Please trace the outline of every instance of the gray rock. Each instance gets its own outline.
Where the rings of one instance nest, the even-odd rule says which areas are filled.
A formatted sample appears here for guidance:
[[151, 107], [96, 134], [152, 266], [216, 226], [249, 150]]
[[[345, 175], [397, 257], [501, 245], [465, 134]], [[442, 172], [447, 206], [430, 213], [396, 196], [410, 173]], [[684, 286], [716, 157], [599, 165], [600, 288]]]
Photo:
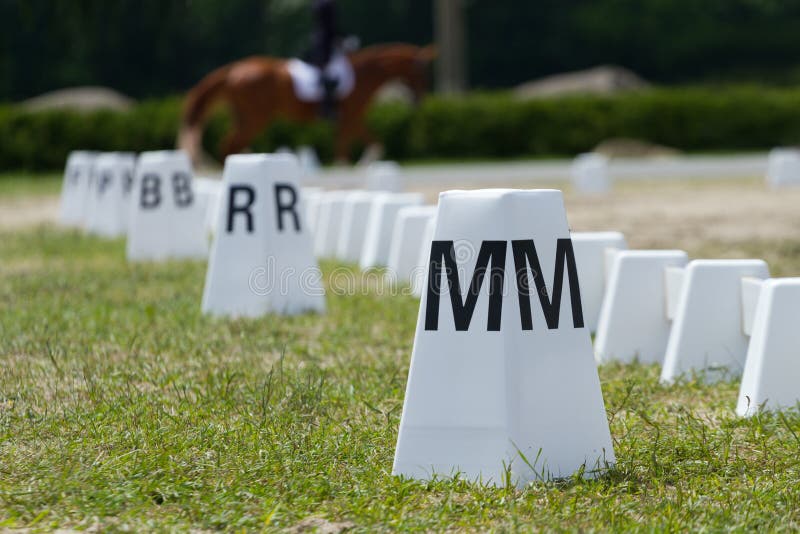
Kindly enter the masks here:
[[104, 109], [119, 111], [125, 111], [129, 109], [135, 104], [134, 100], [112, 89], [103, 87], [87, 86], [83, 87], [67, 88], [49, 92], [39, 96], [31, 98], [20, 103], [23, 108], [32, 111], [39, 111], [55, 109], [73, 109], [81, 111], [90, 111]]
[[651, 85], [631, 71], [618, 66], [606, 65], [596, 67], [586, 70], [563, 73], [524, 83], [514, 89], [514, 95], [521, 99], [537, 98], [579, 93], [590, 94], [611, 94], [645, 88]]

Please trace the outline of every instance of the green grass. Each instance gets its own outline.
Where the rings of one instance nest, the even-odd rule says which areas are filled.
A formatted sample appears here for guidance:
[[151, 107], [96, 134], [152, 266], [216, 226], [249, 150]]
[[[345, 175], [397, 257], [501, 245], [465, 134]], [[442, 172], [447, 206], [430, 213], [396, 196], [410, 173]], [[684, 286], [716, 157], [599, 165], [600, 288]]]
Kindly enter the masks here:
[[34, 196], [46, 194], [51, 195], [56, 194], [60, 191], [62, 183], [62, 174], [58, 173], [45, 174], [23, 173], [16, 172], [12, 173], [7, 173], [0, 172], [0, 199], [7, 199], [22, 196]]
[[[359, 530], [676, 530], [794, 530], [800, 528], [800, 416], [796, 411], [746, 420], [735, 417], [736, 382], [708, 386], [690, 379], [672, 387], [659, 386], [657, 366], [601, 366], [600, 373], [618, 464], [598, 480], [569, 480], [536, 484], [523, 489], [486, 487], [459, 479], [423, 483], [392, 477], [390, 471], [405, 386], [418, 305], [412, 297], [328, 296], [328, 315], [254, 320], [213, 320], [199, 314], [205, 264], [127, 265], [122, 241], [107, 242], [49, 228], [0, 235], [0, 528], [134, 530], [282, 530], [314, 517]], [[797, 242], [775, 260], [797, 262]]]

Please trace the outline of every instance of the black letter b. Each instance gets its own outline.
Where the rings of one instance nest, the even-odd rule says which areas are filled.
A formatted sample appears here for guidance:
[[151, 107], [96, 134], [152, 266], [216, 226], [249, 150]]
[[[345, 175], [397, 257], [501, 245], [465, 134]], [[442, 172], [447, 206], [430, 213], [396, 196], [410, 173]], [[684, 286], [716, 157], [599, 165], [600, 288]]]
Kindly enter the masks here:
[[159, 175], [151, 173], [147, 173], [142, 176], [140, 207], [143, 209], [155, 209], [161, 204], [161, 180]]

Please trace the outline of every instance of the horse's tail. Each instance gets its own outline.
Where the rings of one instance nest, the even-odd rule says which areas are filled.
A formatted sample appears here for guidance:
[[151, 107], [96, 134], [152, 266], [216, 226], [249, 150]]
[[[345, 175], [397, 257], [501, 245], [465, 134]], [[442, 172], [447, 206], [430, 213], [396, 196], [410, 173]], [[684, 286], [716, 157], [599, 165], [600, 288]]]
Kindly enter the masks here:
[[223, 96], [226, 79], [231, 66], [224, 66], [213, 71], [201, 80], [187, 95], [184, 107], [182, 119], [177, 141], [177, 146], [187, 152], [193, 162], [198, 162], [201, 155], [202, 130], [209, 109], [214, 102]]

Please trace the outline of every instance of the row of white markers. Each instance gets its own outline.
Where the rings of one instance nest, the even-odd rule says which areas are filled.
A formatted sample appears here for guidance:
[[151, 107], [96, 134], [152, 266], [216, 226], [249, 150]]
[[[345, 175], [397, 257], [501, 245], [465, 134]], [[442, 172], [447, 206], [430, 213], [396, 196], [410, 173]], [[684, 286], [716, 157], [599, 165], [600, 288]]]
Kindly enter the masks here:
[[[315, 256], [358, 262], [363, 269], [386, 265], [393, 281], [411, 284], [422, 298], [393, 472], [419, 478], [457, 474], [501, 485], [509, 468], [516, 485], [543, 478], [568, 476], [581, 469], [590, 477], [615, 461], [595, 361], [638, 361], [662, 363], [662, 380], [669, 383], [685, 373], [699, 372], [706, 379], [743, 372], [738, 412], [746, 416], [762, 408], [795, 407], [800, 396], [799, 330], [792, 325], [800, 313], [800, 279], [770, 279], [766, 264], [759, 260], [689, 260], [683, 251], [626, 250], [625, 238], [617, 232], [570, 233], [559, 190], [503, 190], [451, 191], [440, 194], [438, 207], [424, 206], [421, 195], [388, 191], [324, 191], [299, 187], [301, 173], [295, 157], [287, 155], [244, 155], [227, 158], [222, 182], [193, 181], [190, 163], [181, 152], [152, 152], [139, 156], [75, 153], [68, 160], [62, 200], [62, 222], [105, 235], [127, 234], [130, 260], [206, 257], [208, 230], [213, 235], [202, 309], [224, 316], [256, 316], [268, 313], [324, 312], [324, 294]], [[399, 189], [398, 173], [385, 166], [367, 182], [371, 188]], [[596, 332], [594, 352], [590, 332]]]
[[[587, 153], [579, 155], [574, 159], [570, 169], [571, 181], [574, 190], [579, 193], [593, 195], [601, 195], [611, 192], [613, 181], [611, 175], [609, 158], [601, 154], [595, 153]], [[768, 156], [766, 175], [766, 185], [772, 189], [779, 189], [800, 186], [800, 149], [796, 148], [780, 147], [771, 150]]]

